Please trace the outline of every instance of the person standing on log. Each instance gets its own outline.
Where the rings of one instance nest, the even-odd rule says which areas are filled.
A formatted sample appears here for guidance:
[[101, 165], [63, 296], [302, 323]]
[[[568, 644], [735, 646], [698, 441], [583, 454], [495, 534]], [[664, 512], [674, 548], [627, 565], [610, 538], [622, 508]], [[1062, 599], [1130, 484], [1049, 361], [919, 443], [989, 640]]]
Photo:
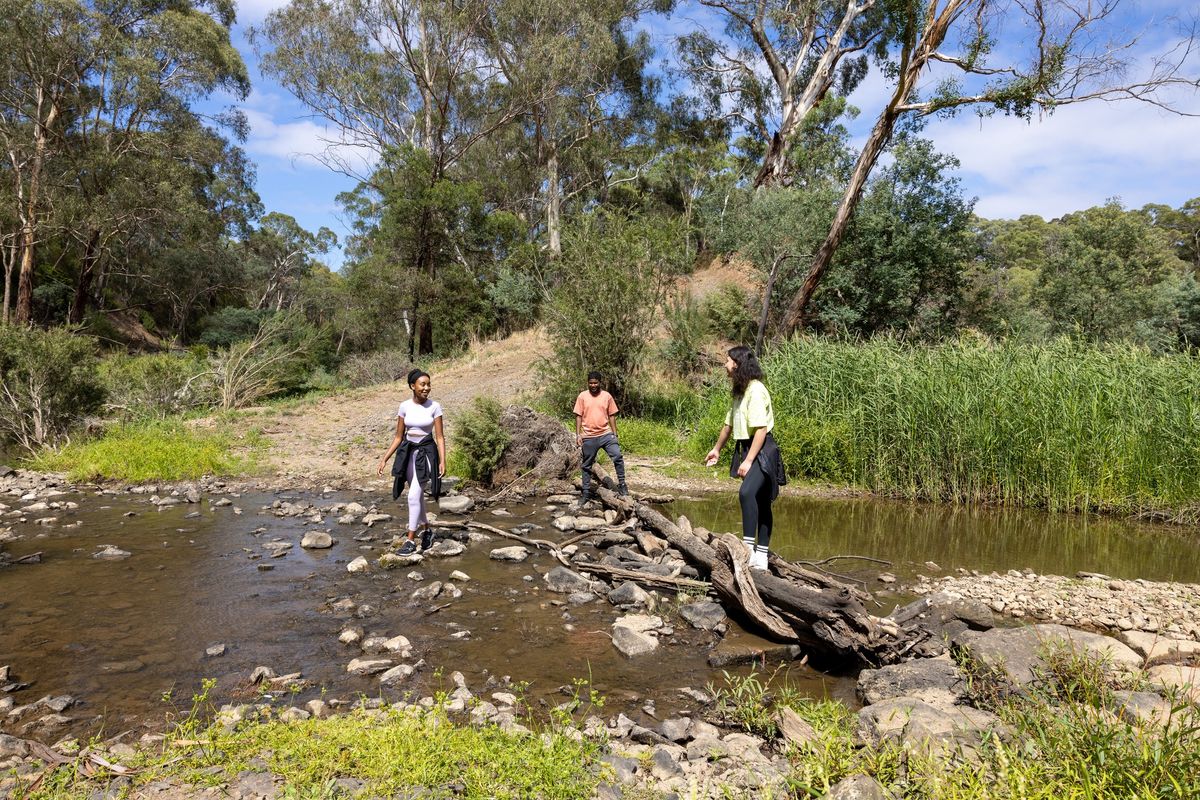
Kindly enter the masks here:
[[612, 396], [602, 388], [603, 375], [598, 370], [588, 373], [587, 388], [578, 395], [574, 407], [577, 446], [582, 447], [581, 495], [578, 502], [580, 509], [590, 501], [591, 468], [601, 448], [608, 454], [618, 478], [620, 495], [628, 496], [628, 489], [626, 483], [623, 457], [618, 440], [615, 418], [620, 411]]
[[408, 375], [408, 384], [412, 392], [412, 398], [401, 403], [398, 411], [395, 435], [388, 450], [378, 464], [378, 474], [382, 475], [388, 459], [395, 453], [395, 460], [392, 467], [393, 481], [393, 499], [397, 499], [407, 486], [408, 519], [407, 540], [398, 551], [400, 555], [410, 555], [418, 551], [417, 535], [420, 530], [419, 550], [423, 551], [432, 546], [434, 537], [427, 518], [424, 495], [427, 491], [435, 500], [440, 496], [442, 478], [445, 474], [446, 454], [443, 427], [443, 410], [439, 403], [430, 399], [431, 381], [429, 374], [419, 369], [413, 369]]
[[734, 443], [729, 476], [742, 479], [739, 496], [743, 528], [743, 540], [750, 552], [750, 567], [766, 571], [773, 520], [771, 505], [786, 479], [779, 450], [771, 434], [775, 422], [770, 395], [762, 380], [763, 372], [756, 356], [750, 348], [738, 345], [728, 350], [725, 368], [732, 382], [732, 402], [716, 444], [705, 457], [705, 466], [713, 466], [718, 462], [721, 450], [732, 434]]

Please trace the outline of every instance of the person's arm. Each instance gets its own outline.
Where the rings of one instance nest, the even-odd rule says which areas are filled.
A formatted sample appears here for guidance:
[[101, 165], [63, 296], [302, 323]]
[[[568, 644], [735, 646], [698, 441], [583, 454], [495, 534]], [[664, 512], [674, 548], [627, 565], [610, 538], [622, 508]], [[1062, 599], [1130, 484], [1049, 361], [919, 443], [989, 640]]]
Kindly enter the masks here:
[[608, 416], [608, 423], [612, 434], [615, 438], [619, 438], [617, 435], [617, 428], [615, 420], [616, 418], [616, 411]]
[[760, 427], [754, 431], [751, 442], [744, 460], [738, 467], [737, 474], [741, 477], [745, 477], [753, 465], [755, 460], [765, 441], [768, 431], [765, 427]]
[[377, 474], [382, 475], [387, 462], [392, 456], [400, 445], [403, 440], [405, 431], [405, 424], [403, 416], [398, 416], [395, 435], [387, 451], [380, 461], [378, 467]]
[[576, 423], [576, 442], [577, 446], [581, 447], [583, 442], [582, 431], [582, 415], [577, 413], [575, 414]]
[[721, 450], [728, 439], [731, 432], [731, 426], [727, 424], [722, 427], [715, 445], [707, 454], [704, 462], [706, 466], [712, 466], [716, 464], [719, 459]]
[[439, 476], [444, 476], [446, 472], [446, 449], [442, 416], [438, 416], [434, 420], [433, 424], [434, 428], [434, 436], [435, 442], [439, 456]]

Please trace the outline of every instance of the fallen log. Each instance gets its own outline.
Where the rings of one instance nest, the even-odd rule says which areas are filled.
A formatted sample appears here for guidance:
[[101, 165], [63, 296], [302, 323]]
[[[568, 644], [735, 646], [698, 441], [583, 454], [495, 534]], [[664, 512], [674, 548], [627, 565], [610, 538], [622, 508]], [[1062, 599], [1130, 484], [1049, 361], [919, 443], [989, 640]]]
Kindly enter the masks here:
[[796, 642], [829, 656], [872, 665], [896, 662], [911, 646], [912, 633], [899, 627], [895, 622], [874, 616], [864, 607], [871, 597], [864, 591], [825, 575], [793, 565], [773, 554], [769, 571], [749, 570], [747, 550], [738, 538], [729, 534], [715, 534], [706, 542], [686, 525], [678, 525], [653, 508], [612, 491], [616, 486], [602, 469], [594, 469], [596, 495], [606, 507], [634, 517], [681, 553], [688, 562], [710, 576], [713, 588], [728, 608], [738, 610], [759, 630], [776, 640]]

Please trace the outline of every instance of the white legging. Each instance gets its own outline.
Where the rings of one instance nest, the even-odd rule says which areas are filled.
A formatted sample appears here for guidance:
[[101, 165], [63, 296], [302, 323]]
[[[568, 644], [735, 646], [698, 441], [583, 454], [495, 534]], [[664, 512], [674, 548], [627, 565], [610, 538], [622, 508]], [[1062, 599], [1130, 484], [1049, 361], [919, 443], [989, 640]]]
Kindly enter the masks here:
[[428, 524], [422, 487], [416, 475], [416, 460], [418, 456], [417, 448], [412, 448], [408, 460], [406, 479], [409, 485], [407, 494], [408, 512], [408, 531], [416, 531], [420, 527]]

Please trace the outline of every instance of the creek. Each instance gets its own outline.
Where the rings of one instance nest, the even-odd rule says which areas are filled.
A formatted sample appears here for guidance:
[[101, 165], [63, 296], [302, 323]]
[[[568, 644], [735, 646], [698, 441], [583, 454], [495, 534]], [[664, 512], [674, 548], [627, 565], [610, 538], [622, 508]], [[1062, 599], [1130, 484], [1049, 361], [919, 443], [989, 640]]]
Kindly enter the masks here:
[[[453, 686], [445, 675], [462, 670], [473, 692], [504, 675], [528, 685], [525, 694], [535, 707], [562, 703], [565, 686], [584, 678], [608, 701], [603, 714], [644, 715], [648, 702], [659, 719], [696, 710], [696, 701], [678, 690], [722, 683], [722, 670], [707, 663], [713, 638], [671, 615], [669, 597], [659, 610], [677, 630], [655, 653], [630, 660], [617, 653], [609, 638], [613, 619], [622, 613], [603, 600], [576, 606], [545, 590], [541, 575], [557, 564], [543, 551], [518, 565], [489, 560], [489, 551], [513, 541], [470, 542], [465, 554], [386, 572], [373, 563], [403, 527], [392, 520], [372, 526], [335, 524], [335, 514], [279, 516], [270, 508], [276, 500], [323, 506], [353, 501], [400, 513], [387, 497], [251, 493], [230, 496], [234, 506], [214, 507], [209, 500], [157, 509], [145, 495], [70, 493], [53, 499], [78, 503], [50, 525], [4, 518], [19, 538], [2, 546], [12, 558], [41, 551], [44, 563], [0, 568], [0, 666], [11, 665], [14, 679], [31, 685], [12, 694], [18, 706], [48, 695], [70, 695], [80, 702], [65, 713], [72, 721], [55, 731], [22, 731], [29, 717], [0, 727], [52, 741], [67, 734], [160, 729], [169, 713], [185, 710], [203, 678], [215, 678], [214, 703], [252, 701], [262, 691], [247, 682], [253, 668], [266, 664], [280, 674], [300, 672], [311, 685], [292, 696], [276, 696], [285, 706], [313, 699], [421, 696]], [[876, 591], [875, 576], [885, 569], [905, 578], [929, 570], [924, 563], [986, 571], [1030, 567], [1044, 573], [1102, 572], [1113, 576], [1197, 582], [1200, 572], [1193, 534], [1180, 530], [1071, 516], [955, 509], [874, 501], [783, 498], [777, 504], [775, 549], [787, 558], [812, 560], [851, 553], [888, 559], [890, 566], [840, 561], [831, 568], [857, 575]], [[385, 691], [374, 678], [347, 675], [346, 664], [362, 653], [337, 641], [347, 625], [360, 625], [368, 635], [407, 636], [424, 664], [410, 681]], [[717, 530], [738, 529], [736, 496], [731, 495], [672, 503], [665, 511]], [[853, 701], [853, 676], [827, 676], [801, 664], [790, 665], [786, 680], [806, 695]], [[561, 538], [541, 503], [513, 503], [501, 514], [483, 510], [477, 519], [503, 528], [532, 523], [534, 537]], [[458, 570], [470, 576], [457, 600], [414, 601], [411, 593]], [[767, 644], [731, 623], [721, 648], [753, 650]], [[299, 539], [313, 529], [330, 530], [338, 542], [329, 550], [302, 550]], [[131, 553], [121, 561], [92, 558], [108, 544]], [[361, 554], [372, 561], [367, 573], [348, 574], [345, 564]], [[264, 545], [274, 539], [293, 543], [277, 558]], [[908, 597], [884, 592], [882, 614]], [[207, 648], [225, 644], [224, 655], [206, 657]]]

